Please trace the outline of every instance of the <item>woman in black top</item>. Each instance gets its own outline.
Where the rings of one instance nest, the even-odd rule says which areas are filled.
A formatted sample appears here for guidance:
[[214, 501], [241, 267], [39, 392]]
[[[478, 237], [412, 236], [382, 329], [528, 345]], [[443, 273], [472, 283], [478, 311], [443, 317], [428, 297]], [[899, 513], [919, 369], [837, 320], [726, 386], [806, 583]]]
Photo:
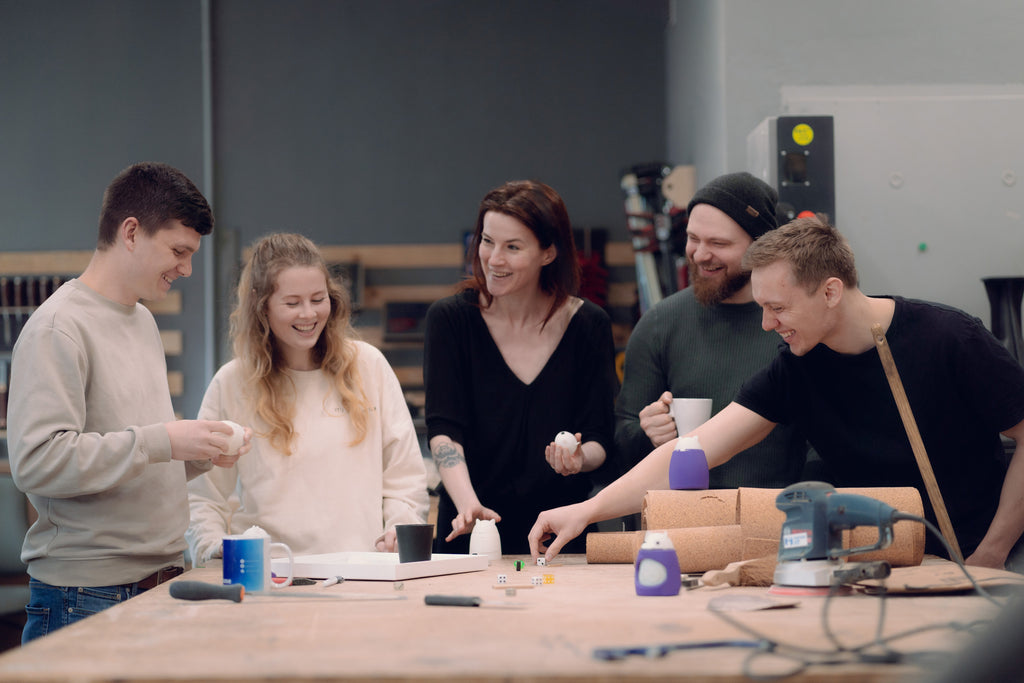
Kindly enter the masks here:
[[[497, 520], [504, 554], [529, 553], [527, 535], [540, 510], [586, 499], [593, 486], [588, 474], [605, 465], [612, 442], [614, 396], [617, 388], [610, 321], [604, 310], [575, 296], [579, 281], [579, 271], [568, 213], [554, 189], [535, 181], [515, 181], [490, 191], [481, 203], [472, 242], [473, 278], [455, 295], [436, 302], [428, 312], [425, 354], [426, 418], [430, 448], [443, 480], [436, 552], [463, 553], [468, 551], [468, 534], [478, 519]], [[573, 450], [552, 443], [559, 431], [572, 432], [580, 443]]]

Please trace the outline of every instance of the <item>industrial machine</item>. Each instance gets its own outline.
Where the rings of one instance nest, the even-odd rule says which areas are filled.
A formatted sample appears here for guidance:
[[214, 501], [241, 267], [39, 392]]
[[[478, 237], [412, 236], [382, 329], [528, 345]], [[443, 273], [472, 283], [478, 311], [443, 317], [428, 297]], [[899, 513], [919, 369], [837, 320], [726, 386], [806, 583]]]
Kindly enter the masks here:
[[[862, 495], [838, 493], [829, 483], [809, 481], [790, 485], [777, 496], [775, 505], [787, 515], [782, 529], [777, 563], [773, 580], [778, 586], [826, 587], [849, 578], [885, 578], [891, 569], [886, 562], [859, 563], [855, 566], [847, 564], [845, 557], [885, 548], [893, 542], [893, 524], [900, 519], [915, 519], [878, 500]], [[872, 546], [843, 549], [842, 531], [862, 526], [875, 526], [878, 530], [878, 541]]]
[[823, 214], [830, 223], [835, 223], [835, 190], [834, 133], [832, 116], [783, 115], [765, 119], [749, 134], [747, 139], [748, 163], [753, 174], [777, 189], [779, 197], [777, 213], [780, 225], [796, 218]]

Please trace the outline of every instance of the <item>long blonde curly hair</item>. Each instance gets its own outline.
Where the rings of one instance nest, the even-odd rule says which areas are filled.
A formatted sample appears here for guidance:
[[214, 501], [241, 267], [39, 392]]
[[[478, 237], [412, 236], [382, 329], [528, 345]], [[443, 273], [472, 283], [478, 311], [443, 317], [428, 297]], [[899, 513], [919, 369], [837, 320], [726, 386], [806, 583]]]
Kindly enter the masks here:
[[331, 274], [320, 251], [311, 240], [299, 234], [277, 233], [262, 238], [254, 244], [241, 274], [237, 292], [237, 305], [230, 317], [230, 332], [235, 356], [243, 366], [245, 377], [255, 391], [250, 400], [250, 407], [269, 429], [259, 436], [266, 436], [273, 447], [286, 455], [292, 454], [291, 446], [295, 433], [293, 424], [295, 387], [285, 370], [283, 355], [271, 330], [267, 312], [268, 300], [276, 289], [278, 276], [283, 270], [293, 267], [312, 267], [320, 269], [325, 277], [330, 304], [329, 318], [313, 350], [313, 356], [322, 371], [330, 376], [354, 427], [355, 437], [350, 445], [360, 443], [366, 436], [368, 401], [357, 366], [357, 353], [351, 321], [351, 305], [349, 293]]

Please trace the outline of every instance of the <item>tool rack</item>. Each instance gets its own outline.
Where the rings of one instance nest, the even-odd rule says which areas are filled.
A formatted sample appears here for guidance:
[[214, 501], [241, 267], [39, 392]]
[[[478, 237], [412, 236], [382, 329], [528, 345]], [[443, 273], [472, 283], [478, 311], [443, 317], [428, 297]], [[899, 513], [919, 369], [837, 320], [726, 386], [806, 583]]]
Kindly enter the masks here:
[[[6, 466], [6, 399], [13, 347], [30, 314], [63, 283], [81, 273], [88, 264], [93, 252], [87, 251], [0, 252], [0, 459]], [[180, 313], [182, 305], [180, 292], [172, 290], [166, 299], [159, 302], [144, 302], [155, 315]], [[160, 330], [166, 355], [171, 356], [181, 355], [183, 348], [181, 330]], [[172, 397], [183, 393], [183, 374], [179, 371], [168, 371], [168, 381]]]

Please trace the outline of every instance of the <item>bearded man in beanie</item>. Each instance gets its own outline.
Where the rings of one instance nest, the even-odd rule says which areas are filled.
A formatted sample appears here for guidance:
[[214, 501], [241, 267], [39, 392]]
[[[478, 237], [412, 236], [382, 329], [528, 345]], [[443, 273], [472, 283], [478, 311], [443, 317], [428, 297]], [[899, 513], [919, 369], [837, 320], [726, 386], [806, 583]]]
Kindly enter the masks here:
[[[615, 444], [630, 468], [653, 449], [679, 436], [669, 411], [672, 398], [712, 398], [712, 415], [729, 404], [744, 381], [767, 365], [778, 354], [779, 340], [761, 329], [761, 309], [752, 297], [749, 272], [743, 270], [740, 263], [748, 246], [761, 235], [776, 228], [777, 191], [749, 173], [732, 173], [716, 178], [697, 191], [688, 206], [686, 255], [691, 286], [667, 297], [644, 314], [633, 331], [626, 350], [623, 382], [616, 404]], [[710, 472], [710, 488], [762, 487], [781, 488], [801, 479], [807, 450], [804, 438], [795, 429], [779, 427], [770, 437]]]

